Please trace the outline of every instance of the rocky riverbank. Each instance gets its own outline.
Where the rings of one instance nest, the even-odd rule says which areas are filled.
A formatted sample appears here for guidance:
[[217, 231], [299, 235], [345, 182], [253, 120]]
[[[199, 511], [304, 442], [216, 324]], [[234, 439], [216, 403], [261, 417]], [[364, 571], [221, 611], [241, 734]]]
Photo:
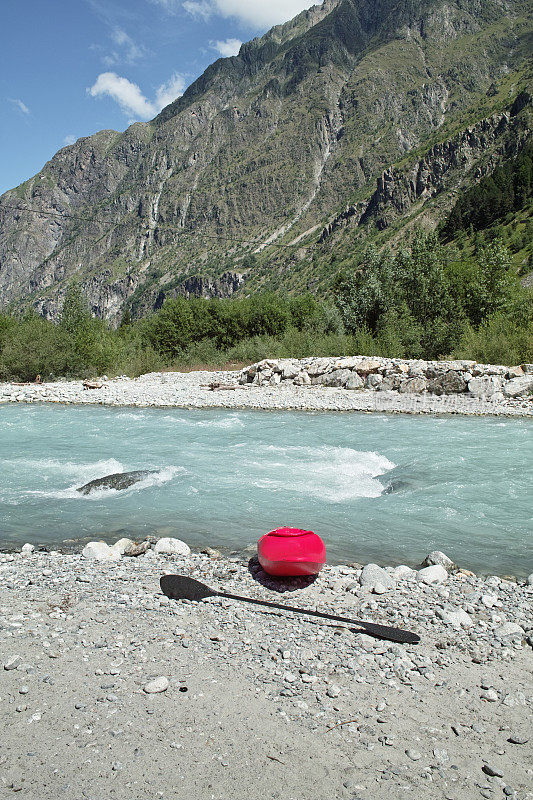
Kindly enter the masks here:
[[105, 377], [92, 382], [68, 381], [34, 384], [0, 384], [0, 402], [95, 404], [114, 406], [262, 409], [266, 410], [365, 411], [404, 413], [533, 416], [533, 365], [525, 364], [514, 367], [483, 365], [470, 361], [431, 362], [394, 359], [372, 359], [356, 356], [343, 358], [313, 358], [298, 360], [265, 360], [240, 371], [175, 373], [151, 373], [135, 379], [120, 377], [110, 380]]
[[[186, 545], [168, 539], [136, 547], [124, 539], [114, 546], [91, 545], [81, 554], [41, 553], [26, 545], [20, 554], [0, 554], [0, 647], [2, 664], [0, 690], [0, 797], [53, 798], [176, 798], [312, 800], [388, 800], [405, 797], [454, 800], [506, 797], [531, 800], [531, 607], [533, 586], [496, 577], [481, 578], [452, 566], [437, 553], [423, 570], [354, 565], [326, 567], [316, 581], [270, 579], [250, 557], [221, 558], [217, 552], [191, 553]], [[400, 627], [419, 633], [421, 644], [405, 646], [373, 639], [356, 628], [216, 598], [197, 603], [171, 601], [159, 592], [159, 578], [164, 572], [187, 574], [217, 589]]]

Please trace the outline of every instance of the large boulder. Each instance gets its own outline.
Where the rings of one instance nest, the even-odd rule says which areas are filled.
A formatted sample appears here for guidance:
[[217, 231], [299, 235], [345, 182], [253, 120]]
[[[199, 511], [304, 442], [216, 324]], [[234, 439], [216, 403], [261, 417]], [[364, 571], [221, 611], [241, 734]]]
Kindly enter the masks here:
[[156, 473], [158, 470], [139, 470], [135, 471], [111, 474], [91, 481], [83, 486], [76, 489], [76, 491], [84, 495], [88, 495], [95, 491], [108, 489], [112, 489], [118, 491], [126, 489], [135, 484], [145, 479], [148, 475]]
[[298, 386], [307, 386], [311, 384], [311, 380], [308, 374], [305, 370], [300, 371], [294, 380], [294, 384]]
[[348, 380], [353, 374], [349, 369], [337, 369], [327, 373], [313, 378], [312, 383], [315, 384], [320, 384], [324, 386], [338, 388], [344, 386]]
[[330, 370], [331, 366], [331, 360], [327, 358], [321, 358], [316, 360], [308, 367], [307, 371], [310, 377], [316, 377], [325, 373]]
[[383, 376], [378, 373], [370, 373], [366, 379], [366, 386], [370, 389], [375, 390], [382, 384], [383, 380]]
[[417, 394], [426, 391], [428, 385], [428, 381], [423, 377], [413, 377], [405, 380], [401, 382], [399, 389], [400, 393], [410, 393]]
[[481, 399], [487, 398], [492, 396], [501, 390], [502, 381], [499, 377], [493, 376], [486, 377], [473, 377], [468, 383], [468, 391], [475, 397]]
[[364, 388], [364, 383], [361, 377], [356, 372], [352, 372], [348, 378], [345, 383], [344, 388], [348, 390], [359, 390]]
[[359, 363], [356, 367], [358, 374], [366, 377], [369, 373], [377, 373], [382, 367], [382, 361], [375, 359], [366, 359]]
[[504, 396], [508, 398], [513, 398], [527, 396], [533, 393], [533, 375], [526, 375], [522, 377], [515, 377], [504, 384], [503, 391]]
[[166, 538], [159, 539], [154, 548], [155, 553], [159, 554], [183, 556], [189, 555], [191, 551], [188, 545], [184, 542], [175, 538], [168, 537]]
[[447, 372], [432, 379], [428, 386], [428, 391], [436, 395], [446, 394], [461, 393], [467, 391], [467, 383], [463, 377], [457, 372], [454, 370], [450, 370]]
[[298, 375], [300, 371], [300, 367], [298, 363], [290, 360], [283, 360], [279, 362], [279, 366], [281, 370], [282, 379], [287, 380], [294, 379]]

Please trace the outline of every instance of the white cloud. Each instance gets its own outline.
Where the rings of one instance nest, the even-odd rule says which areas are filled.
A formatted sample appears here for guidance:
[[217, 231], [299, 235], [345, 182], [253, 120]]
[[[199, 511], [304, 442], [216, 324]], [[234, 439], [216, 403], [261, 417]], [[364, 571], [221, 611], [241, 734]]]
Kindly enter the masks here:
[[218, 40], [212, 44], [213, 49], [215, 49], [221, 56], [225, 57], [229, 57], [234, 56], [238, 54], [242, 43], [239, 39], [233, 38], [229, 38], [223, 41]]
[[147, 51], [145, 47], [136, 43], [125, 31], [117, 27], [112, 30], [111, 37], [114, 43], [118, 48], [109, 55], [106, 55], [103, 59], [104, 63], [109, 67], [121, 63], [133, 64], [146, 55]]
[[75, 136], [73, 135], [68, 135], [64, 137], [63, 142], [63, 146], [66, 146], [74, 144], [77, 140]]
[[[184, 9], [190, 13], [207, 19], [210, 15], [215, 13], [227, 17], [234, 17], [255, 29], [269, 27], [289, 20], [302, 11], [320, 2], [320, 0], [184, 0], [183, 5]], [[169, 11], [170, 7], [176, 5], [170, 0], [155, 0]]]
[[26, 115], [30, 115], [31, 113], [30, 109], [29, 109], [21, 99], [8, 98], [10, 102], [14, 104], [22, 113]]
[[176, 73], [175, 72], [166, 84], [162, 84], [156, 91], [155, 108], [159, 111], [182, 95], [186, 85], [183, 77]]
[[155, 98], [153, 102], [145, 97], [138, 86], [127, 79], [119, 76], [113, 72], [106, 72], [99, 75], [93, 86], [87, 89], [88, 93], [93, 97], [109, 96], [118, 103], [121, 109], [129, 118], [145, 120], [151, 119], [163, 108], [181, 95], [185, 87], [185, 82], [181, 76], [174, 74], [166, 84], [162, 84], [156, 91]]
[[[200, 17], [207, 21], [213, 12], [213, 8], [212, 3], [207, 0], [186, 0], [183, 4], [183, 8], [193, 16]], [[163, 0], [162, 5], [168, 9], [168, 4]]]

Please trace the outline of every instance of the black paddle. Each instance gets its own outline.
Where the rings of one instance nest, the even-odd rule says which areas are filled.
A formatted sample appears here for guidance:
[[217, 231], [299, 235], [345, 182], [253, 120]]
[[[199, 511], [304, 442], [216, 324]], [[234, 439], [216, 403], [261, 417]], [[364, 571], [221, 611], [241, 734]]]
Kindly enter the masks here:
[[395, 628], [306, 609], [298, 608], [286, 605], [212, 590], [204, 584], [189, 577], [178, 575], [163, 575], [160, 580], [161, 591], [169, 598], [179, 600], [185, 599], [193, 601], [198, 601], [210, 597], [221, 597], [255, 604], [275, 609], [308, 615], [359, 626], [375, 637], [401, 643], [416, 644], [421, 640], [417, 634]]

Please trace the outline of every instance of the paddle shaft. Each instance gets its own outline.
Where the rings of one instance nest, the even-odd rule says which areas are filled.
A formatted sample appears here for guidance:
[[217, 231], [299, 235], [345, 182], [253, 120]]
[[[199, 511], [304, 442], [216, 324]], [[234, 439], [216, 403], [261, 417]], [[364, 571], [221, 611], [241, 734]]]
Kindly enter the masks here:
[[377, 624], [311, 610], [294, 607], [278, 603], [240, 596], [225, 592], [213, 591], [213, 595], [226, 598], [255, 604], [270, 608], [313, 616], [347, 624], [354, 624], [368, 631], [370, 634], [393, 641], [403, 643], [417, 643], [421, 640], [417, 634], [390, 627]]

